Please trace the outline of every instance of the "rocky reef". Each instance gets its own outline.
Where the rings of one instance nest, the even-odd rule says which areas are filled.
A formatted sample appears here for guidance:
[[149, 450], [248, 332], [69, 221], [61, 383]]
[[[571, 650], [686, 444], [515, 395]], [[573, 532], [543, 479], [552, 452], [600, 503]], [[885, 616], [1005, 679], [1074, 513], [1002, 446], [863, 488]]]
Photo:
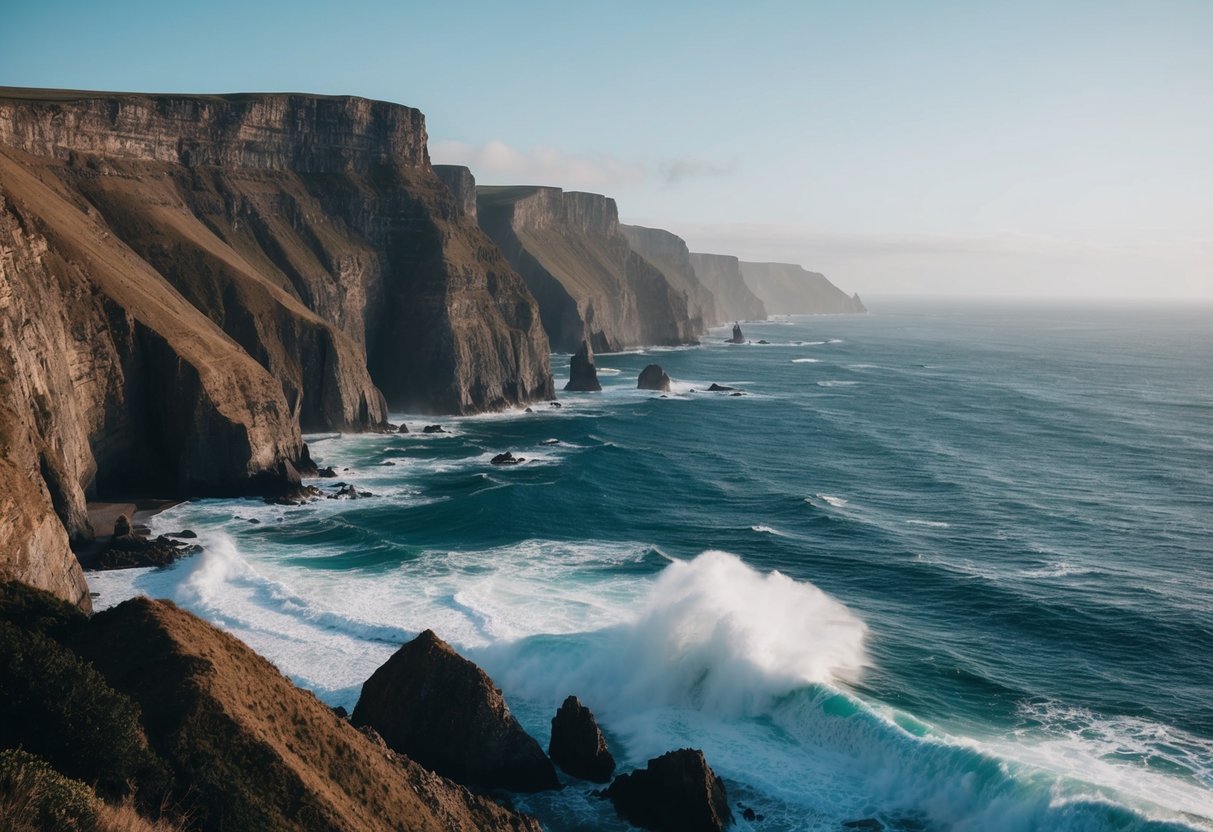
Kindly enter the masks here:
[[673, 288], [685, 296], [692, 327], [700, 334], [706, 332], [707, 328], [721, 322], [713, 292], [700, 281], [691, 262], [689, 250], [684, 240], [671, 232], [661, 229], [630, 225], [621, 225], [620, 229], [633, 249], [651, 264], [659, 269]]
[[698, 280], [713, 294], [719, 319], [715, 323], [722, 323], [732, 320], [765, 320], [769, 315], [762, 301], [753, 293], [743, 277], [738, 258], [727, 255], [691, 253], [689, 259]]
[[867, 312], [858, 295], [848, 295], [833, 284], [822, 274], [808, 271], [799, 265], [780, 263], [762, 263], [740, 262], [740, 268], [746, 283], [756, 296], [760, 298], [770, 314], [838, 314]]
[[549, 755], [555, 764], [572, 776], [599, 783], [608, 783], [615, 769], [615, 761], [607, 746], [605, 739], [592, 712], [582, 704], [576, 696], [569, 695], [552, 719], [551, 739], [549, 745]]
[[646, 768], [617, 776], [605, 793], [621, 816], [634, 825], [660, 832], [720, 832], [731, 824], [733, 819], [724, 784], [709, 767], [701, 751], [689, 748], [672, 751], [648, 761]]
[[689, 311], [687, 294], [673, 286], [662, 271], [632, 249], [621, 230], [615, 201], [602, 195], [567, 191], [551, 187], [482, 187], [478, 188], [477, 209], [479, 223], [525, 280], [538, 303], [543, 325], [554, 350], [572, 352], [586, 339], [597, 352], [608, 352], [639, 345], [675, 345], [695, 342], [701, 330]]
[[300, 431], [382, 428], [389, 407], [434, 412], [475, 412], [552, 397], [553, 389], [539, 309], [523, 281], [474, 222], [474, 181], [457, 197], [428, 163], [424, 117], [412, 108], [351, 97], [263, 94], [216, 96], [112, 94], [0, 88], [0, 437], [0, 469], [22, 483], [0, 499], [0, 576], [18, 577], [85, 604], [85, 588], [67, 544], [90, 538], [85, 496], [134, 493], [167, 496], [270, 494], [292, 489], [307, 464]]

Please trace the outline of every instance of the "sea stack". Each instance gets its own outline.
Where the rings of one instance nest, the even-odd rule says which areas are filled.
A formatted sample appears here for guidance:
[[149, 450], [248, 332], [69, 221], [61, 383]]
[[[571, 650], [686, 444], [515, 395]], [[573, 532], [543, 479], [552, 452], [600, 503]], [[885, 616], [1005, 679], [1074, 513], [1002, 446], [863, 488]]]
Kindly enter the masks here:
[[552, 731], [548, 752], [553, 762], [570, 775], [586, 780], [602, 783], [609, 782], [615, 768], [615, 761], [591, 711], [582, 704], [576, 696], [569, 695], [552, 720]]
[[680, 749], [650, 760], [646, 768], [618, 776], [605, 792], [619, 814], [631, 824], [660, 832], [720, 832], [733, 821], [724, 784], [709, 767], [701, 751], [693, 749]]
[[660, 365], [650, 364], [643, 369], [639, 376], [637, 385], [638, 389], [666, 392], [671, 390], [671, 380]]
[[740, 344], [744, 344], [746, 341], [738, 322], [735, 322], [732, 332], [732, 337], [727, 343]]
[[366, 681], [350, 720], [355, 727], [373, 727], [393, 750], [458, 783], [473, 788], [533, 792], [560, 787], [555, 770], [537, 742], [527, 734], [509, 710], [502, 695], [484, 671], [461, 656], [429, 629], [402, 647]]
[[583, 339], [579, 348], [572, 359], [570, 367], [570, 379], [563, 389], [567, 391], [584, 392], [598, 392], [602, 389], [597, 377], [596, 367], [593, 362], [593, 352], [588, 340]]

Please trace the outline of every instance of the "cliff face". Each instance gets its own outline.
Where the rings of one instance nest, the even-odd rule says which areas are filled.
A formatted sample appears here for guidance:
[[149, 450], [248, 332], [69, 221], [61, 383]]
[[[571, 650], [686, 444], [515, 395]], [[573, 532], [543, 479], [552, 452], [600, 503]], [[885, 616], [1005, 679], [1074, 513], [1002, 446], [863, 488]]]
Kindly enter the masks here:
[[65, 541], [90, 537], [85, 494], [184, 496], [273, 492], [296, 485], [303, 451], [299, 428], [357, 430], [384, 423], [388, 407], [456, 413], [490, 409], [553, 395], [547, 347], [537, 305], [524, 284], [468, 214], [429, 166], [423, 115], [409, 108], [361, 99], [290, 95], [162, 96], [0, 89], [0, 407], [4, 412], [0, 464], [26, 480], [0, 498], [0, 574], [21, 577], [75, 601], [88, 598]]
[[691, 253], [689, 259], [699, 281], [713, 293], [721, 323], [742, 320], [765, 320], [769, 314], [763, 302], [753, 293], [743, 277], [738, 258], [726, 255]]
[[763, 302], [767, 310], [773, 314], [827, 314], [860, 313], [867, 312], [857, 294], [849, 296], [834, 285], [820, 273], [810, 272], [798, 265], [778, 263], [757, 263], [741, 262], [741, 272], [750, 288]]
[[500, 407], [551, 394], [546, 344], [534, 302], [519, 279], [440, 180], [429, 164], [423, 115], [410, 108], [362, 99], [295, 95], [145, 96], [10, 90], [0, 96], [0, 143], [59, 164], [58, 175], [89, 200], [116, 234], [279, 378], [291, 407], [308, 428], [360, 428], [383, 422], [387, 412], [377, 386], [393, 407], [442, 412], [467, 412]]
[[673, 345], [693, 342], [699, 333], [688, 312], [686, 296], [670, 284], [663, 272], [632, 250], [620, 229], [615, 201], [604, 196], [545, 187], [479, 187], [477, 209], [480, 224], [526, 281], [539, 304], [543, 324], [554, 349], [573, 352], [587, 339], [595, 351], [606, 352], [638, 345]]
[[620, 229], [633, 249], [651, 264], [659, 269], [673, 288], [685, 296], [691, 326], [698, 335], [706, 332], [707, 328], [720, 322], [713, 293], [699, 281], [690, 260], [689, 250], [684, 240], [666, 230], [621, 224]]

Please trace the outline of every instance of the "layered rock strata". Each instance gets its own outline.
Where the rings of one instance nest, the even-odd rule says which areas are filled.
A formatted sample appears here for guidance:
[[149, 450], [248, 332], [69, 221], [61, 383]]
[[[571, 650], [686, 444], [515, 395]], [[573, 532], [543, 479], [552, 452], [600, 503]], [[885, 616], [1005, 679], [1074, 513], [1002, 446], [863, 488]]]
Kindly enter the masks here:
[[685, 296], [692, 327], [700, 334], [705, 333], [709, 327], [721, 322], [713, 292], [700, 281], [693, 266], [687, 245], [683, 239], [666, 230], [632, 225], [621, 225], [620, 229], [633, 249], [662, 272], [671, 286]]
[[687, 308], [687, 295], [670, 284], [663, 272], [632, 249], [621, 231], [615, 200], [596, 194], [563, 191], [553, 187], [478, 187], [477, 211], [479, 223], [525, 280], [538, 302], [544, 328], [555, 351], [573, 352], [587, 339], [596, 352], [609, 352], [640, 345], [674, 345], [694, 342], [700, 333]]

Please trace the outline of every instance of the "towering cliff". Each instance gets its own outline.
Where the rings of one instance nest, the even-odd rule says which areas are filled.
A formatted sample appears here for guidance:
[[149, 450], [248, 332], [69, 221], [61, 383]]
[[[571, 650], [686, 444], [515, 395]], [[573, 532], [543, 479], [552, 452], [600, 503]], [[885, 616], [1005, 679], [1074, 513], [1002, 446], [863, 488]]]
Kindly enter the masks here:
[[698, 278], [691, 262], [688, 247], [683, 239], [666, 230], [621, 224], [620, 228], [632, 248], [651, 264], [659, 269], [673, 288], [685, 296], [691, 325], [697, 334], [705, 333], [708, 327], [720, 323], [714, 294]]
[[720, 323], [742, 320], [762, 320], [767, 318], [768, 313], [762, 301], [751, 291], [742, 274], [738, 258], [726, 255], [691, 253], [689, 259], [699, 281], [713, 294]]
[[75, 601], [88, 598], [66, 542], [91, 536], [84, 507], [85, 494], [208, 495], [276, 491], [296, 484], [303, 451], [299, 429], [363, 429], [384, 423], [388, 407], [457, 413], [489, 409], [552, 395], [548, 347], [535, 301], [521, 280], [429, 164], [423, 116], [412, 108], [355, 98], [296, 95], [183, 96], [64, 92], [0, 88], [0, 409], [0, 467], [26, 480], [0, 498], [0, 574], [21, 577]]
[[674, 288], [662, 272], [634, 251], [620, 230], [615, 200], [596, 194], [569, 192], [549, 187], [478, 187], [477, 211], [479, 223], [525, 280], [538, 302], [543, 324], [554, 349], [572, 352], [586, 339], [596, 351], [607, 352], [637, 345], [673, 345], [693, 342], [699, 333], [688, 314], [686, 295]]
[[857, 294], [849, 296], [835, 286], [820, 273], [810, 272], [798, 265], [779, 263], [759, 263], [741, 262], [740, 266], [745, 281], [756, 296], [762, 300], [769, 313], [776, 314], [823, 314], [860, 313], [867, 312]]

